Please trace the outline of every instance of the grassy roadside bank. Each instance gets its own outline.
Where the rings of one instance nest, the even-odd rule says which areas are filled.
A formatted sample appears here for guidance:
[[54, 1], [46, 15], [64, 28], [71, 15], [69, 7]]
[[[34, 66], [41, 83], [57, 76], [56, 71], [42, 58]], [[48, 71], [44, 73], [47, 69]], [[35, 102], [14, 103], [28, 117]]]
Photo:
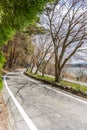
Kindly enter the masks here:
[[0, 92], [2, 90], [3, 86], [2, 79], [0, 77]]
[[0, 92], [2, 90], [3, 86], [2, 76], [2, 72], [0, 70]]
[[75, 83], [70, 82], [62, 80], [60, 83], [56, 83], [54, 78], [52, 77], [44, 76], [43, 78], [41, 75], [37, 74], [38, 75], [29, 72], [27, 71], [26, 70], [25, 75], [26, 75], [38, 80], [39, 80], [45, 83], [52, 85], [54, 87], [56, 87], [66, 91], [74, 94], [77, 95], [87, 98], [87, 87], [86, 86]]
[[7, 74], [9, 71], [4, 69], [0, 69], [0, 92], [3, 88], [3, 81], [2, 76]]

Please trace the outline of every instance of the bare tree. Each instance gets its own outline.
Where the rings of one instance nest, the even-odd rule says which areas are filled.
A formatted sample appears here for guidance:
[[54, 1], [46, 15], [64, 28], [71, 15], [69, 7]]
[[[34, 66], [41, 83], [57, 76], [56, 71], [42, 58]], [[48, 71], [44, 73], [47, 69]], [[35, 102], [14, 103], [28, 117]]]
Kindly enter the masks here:
[[36, 57], [34, 53], [30, 56], [29, 64], [30, 62], [30, 73], [32, 73], [36, 63]]
[[51, 52], [47, 60], [44, 60], [42, 64], [42, 76], [43, 78], [46, 70], [46, 68], [51, 59], [52, 59], [54, 52]]
[[[46, 9], [46, 10], [45, 14], [41, 17], [45, 17], [42, 19], [43, 25], [49, 34], [54, 46], [55, 62], [55, 81], [58, 82], [61, 80], [61, 74], [63, 69], [65, 65], [70, 59], [85, 42], [87, 37], [87, 15], [86, 17], [87, 11], [86, 6], [86, 2], [85, 2], [81, 0], [59, 0], [61, 1], [57, 1], [56, 5], [55, 3], [52, 9], [49, 5]], [[44, 19], [46, 20], [43, 21], [43, 20]]]
[[[52, 55], [53, 52], [52, 41], [50, 41], [47, 35], [38, 35], [37, 37], [36, 35], [36, 40], [34, 41], [35, 47], [34, 55], [33, 56], [31, 60], [32, 62], [31, 72], [34, 66], [35, 67], [36, 65], [36, 69], [35, 73], [36, 75], [41, 66], [44, 66], [46, 69], [46, 66], [50, 60], [53, 54]], [[45, 61], [47, 62], [44, 62]]]

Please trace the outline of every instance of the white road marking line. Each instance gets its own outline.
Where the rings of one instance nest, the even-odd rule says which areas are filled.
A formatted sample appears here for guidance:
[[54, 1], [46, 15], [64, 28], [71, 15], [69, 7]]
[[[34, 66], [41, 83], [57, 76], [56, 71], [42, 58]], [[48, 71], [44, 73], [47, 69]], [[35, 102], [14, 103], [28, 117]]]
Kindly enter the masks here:
[[[82, 100], [73, 96], [60, 91], [54, 89], [46, 85], [45, 86], [45, 88], [55, 91], [57, 93], [59, 93], [66, 96], [67, 97], [71, 98], [78, 101], [83, 103], [86, 104], [87, 104], [87, 101]], [[22, 76], [29, 80], [35, 83], [39, 83], [37, 81], [28, 77], [27, 77], [22, 73], [20, 74], [24, 75]], [[44, 85], [40, 84], [43, 86], [44, 86]]]
[[15, 104], [21, 115], [29, 128], [29, 130], [37, 130], [36, 126], [35, 126], [31, 120], [27, 115], [22, 107], [13, 94], [9, 88], [7, 84], [6, 79], [7, 76], [4, 76], [4, 83], [6, 87], [8, 92], [13, 100], [13, 101]]

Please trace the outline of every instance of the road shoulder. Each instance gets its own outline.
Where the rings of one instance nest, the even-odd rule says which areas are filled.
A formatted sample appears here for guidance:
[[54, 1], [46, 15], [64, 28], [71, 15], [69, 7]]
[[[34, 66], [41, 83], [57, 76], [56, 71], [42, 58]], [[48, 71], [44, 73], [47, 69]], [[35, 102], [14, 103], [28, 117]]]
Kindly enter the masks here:
[[1, 91], [0, 93], [0, 130], [8, 130], [8, 110], [7, 105], [6, 105]]

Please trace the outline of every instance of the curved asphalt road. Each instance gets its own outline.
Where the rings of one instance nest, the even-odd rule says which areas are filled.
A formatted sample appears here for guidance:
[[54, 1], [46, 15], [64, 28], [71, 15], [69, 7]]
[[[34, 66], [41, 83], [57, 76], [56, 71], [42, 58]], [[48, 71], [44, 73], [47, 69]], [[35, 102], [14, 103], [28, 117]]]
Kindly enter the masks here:
[[[29, 79], [25, 78], [21, 73], [22, 72], [15, 72], [12, 74], [8, 74], [7, 78], [6, 79], [8, 85], [13, 94], [15, 95], [17, 100], [18, 100], [25, 111], [29, 117], [33, 122], [35, 126], [36, 126], [38, 130], [87, 130], [87, 103], [86, 103], [79, 101], [67, 96], [66, 95], [59, 92], [58, 93], [52, 90], [45, 88], [46, 85], [43, 85], [39, 82], [34, 83], [34, 82]], [[29, 130], [29, 129], [21, 116], [15, 106], [11, 99], [8, 99], [9, 95], [6, 89], [4, 91], [4, 96], [8, 103], [10, 111], [10, 114], [11, 122], [13, 125], [11, 130]], [[13, 127], [14, 125], [14, 129]]]

